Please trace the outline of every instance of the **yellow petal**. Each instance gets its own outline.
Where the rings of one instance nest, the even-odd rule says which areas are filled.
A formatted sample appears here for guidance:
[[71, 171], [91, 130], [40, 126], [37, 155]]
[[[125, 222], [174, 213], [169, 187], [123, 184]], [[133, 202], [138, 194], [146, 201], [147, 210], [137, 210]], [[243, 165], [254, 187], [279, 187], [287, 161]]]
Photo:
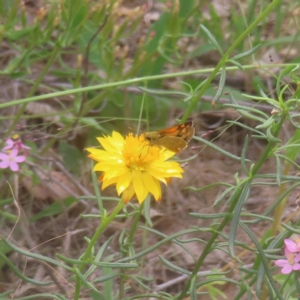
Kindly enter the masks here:
[[117, 178], [105, 179], [103, 178], [105, 177], [101, 178], [102, 184], [102, 190], [103, 190], [110, 185], [118, 183], [117, 182]]
[[145, 187], [142, 180], [141, 171], [137, 171], [133, 170], [133, 179], [132, 177], [133, 186], [135, 193], [138, 199], [139, 203], [142, 203], [145, 199], [148, 194], [148, 190]]
[[148, 173], [144, 172], [142, 175], [142, 179], [144, 186], [146, 186], [147, 189], [155, 198], [157, 200], [161, 198], [161, 188], [159, 182], [152, 176]]
[[129, 184], [131, 185], [125, 190], [124, 191], [122, 194], [122, 197], [124, 201], [124, 203], [126, 203], [134, 196], [135, 192], [133, 186], [133, 184]]
[[121, 175], [125, 173], [128, 169], [124, 164], [120, 164], [108, 162], [98, 162], [94, 167], [94, 171], [99, 171], [106, 172], [110, 174], [114, 174]]
[[104, 149], [106, 151], [109, 153], [113, 153], [117, 152], [117, 150], [112, 144], [110, 141], [110, 138], [97, 138], [97, 139]]
[[121, 176], [119, 176], [118, 181], [116, 187], [117, 191], [119, 195], [125, 191], [129, 186], [130, 185], [132, 180], [132, 176], [131, 172], [128, 171], [128, 172], [124, 174]]

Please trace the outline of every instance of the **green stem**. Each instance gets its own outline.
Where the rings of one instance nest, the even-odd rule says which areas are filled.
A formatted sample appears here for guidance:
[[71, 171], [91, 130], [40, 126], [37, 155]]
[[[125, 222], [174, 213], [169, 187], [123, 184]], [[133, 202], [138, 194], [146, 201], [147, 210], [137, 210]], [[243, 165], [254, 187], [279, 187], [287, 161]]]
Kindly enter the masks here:
[[[109, 216], [103, 216], [102, 221], [94, 234], [83, 255], [80, 260], [85, 262], [86, 263], [80, 265], [79, 270], [79, 272], [83, 272], [84, 269], [87, 263], [89, 262], [92, 249], [101, 235], [104, 231], [115, 218], [120, 211], [121, 211], [125, 204], [123, 198], [118, 202], [118, 204], [113, 211]], [[78, 300], [80, 295], [81, 281], [81, 280], [77, 274], [76, 277], [76, 284], [74, 296], [74, 300]]]
[[[122, 81], [112, 82], [102, 84], [93, 86], [84, 87], [46, 94], [47, 95], [41, 95], [27, 98], [23, 99], [5, 102], [0, 104], [0, 108], [9, 107], [14, 105], [18, 105], [26, 103], [31, 102], [52, 98], [64, 96], [66, 95], [79, 93], [92, 91], [102, 89], [130, 85], [146, 81], [150, 81], [177, 77], [184, 76], [209, 73], [214, 71], [213, 67], [205, 70], [202, 69], [198, 70], [180, 72], [169, 74], [164, 74], [151, 76], [147, 76], [138, 78], [128, 79]], [[292, 64], [276, 64], [273, 63], [269, 64], [260, 65], [259, 69], [263, 68], [286, 67]], [[255, 65], [246, 65], [242, 67], [245, 70], [259, 68]], [[232, 71], [239, 70], [239, 68], [235, 66], [230, 67], [226, 67], [226, 71]]]
[[[142, 202], [137, 213], [135, 215], [128, 237], [126, 244], [126, 248], [124, 248], [128, 251], [123, 251], [123, 257], [129, 253], [129, 249], [132, 243], [134, 235], [138, 226], [141, 215], [144, 208], [144, 202]], [[124, 291], [126, 276], [126, 272], [125, 274], [126, 269], [121, 269], [120, 273], [121, 273], [120, 277], [119, 294], [119, 298], [120, 300], [124, 299]]]
[[132, 226], [131, 227], [128, 237], [128, 244], [130, 245], [132, 243], [134, 235], [138, 226], [140, 218], [142, 214], [142, 212], [144, 208], [144, 203], [146, 202], [142, 202], [140, 205], [138, 212], [135, 215]]
[[[87, 263], [91, 252], [94, 246], [102, 233], [115, 218], [120, 211], [121, 211], [125, 204], [123, 198], [118, 202], [118, 204], [110, 215], [106, 217], [104, 216], [101, 223], [92, 238], [86, 250], [81, 259], [81, 261], [83, 261]], [[80, 272], [82, 272], [86, 264], [81, 264], [79, 268]]]
[[[76, 273], [75, 289], [74, 294], [74, 300], [78, 300], [80, 296], [81, 280], [78, 274]], [[74, 272], [75, 274], [75, 269]]]

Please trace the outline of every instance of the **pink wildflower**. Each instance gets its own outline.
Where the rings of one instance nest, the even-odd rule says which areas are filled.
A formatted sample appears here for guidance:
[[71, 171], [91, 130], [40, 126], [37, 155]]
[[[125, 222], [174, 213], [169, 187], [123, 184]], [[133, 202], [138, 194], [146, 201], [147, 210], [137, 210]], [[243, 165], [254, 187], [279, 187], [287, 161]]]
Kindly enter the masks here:
[[282, 274], [288, 274], [292, 272], [294, 270], [300, 270], [300, 262], [299, 264], [300, 258], [300, 254], [295, 255], [293, 252], [291, 252], [286, 246], [285, 251], [285, 255], [287, 259], [280, 259], [275, 261], [275, 265], [280, 267], [282, 268], [281, 271]]
[[300, 252], [300, 239], [298, 238], [294, 241], [290, 239], [285, 239], [284, 242], [286, 247], [289, 251], [294, 253], [295, 252]]
[[6, 153], [0, 152], [0, 167], [1, 169], [5, 169], [9, 167], [11, 170], [15, 172], [19, 170], [19, 165], [17, 164], [23, 162], [26, 160], [26, 156], [22, 155], [18, 156], [18, 149], [14, 148], [12, 150], [8, 150]]
[[25, 145], [18, 139], [17, 140], [11, 139], [6, 140], [6, 145], [2, 150], [2, 151], [11, 150], [14, 148], [15, 148], [19, 151], [24, 150], [22, 149], [27, 149], [27, 150], [31, 149], [31, 148]]

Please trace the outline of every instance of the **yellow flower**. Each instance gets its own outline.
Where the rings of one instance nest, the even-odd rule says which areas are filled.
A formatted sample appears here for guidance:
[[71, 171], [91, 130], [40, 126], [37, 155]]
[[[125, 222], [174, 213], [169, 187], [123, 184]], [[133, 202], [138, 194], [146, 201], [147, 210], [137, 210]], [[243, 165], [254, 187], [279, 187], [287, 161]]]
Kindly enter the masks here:
[[119, 197], [121, 194], [126, 204], [135, 194], [140, 204], [144, 201], [149, 192], [151, 193], [158, 202], [161, 198], [161, 190], [160, 181], [166, 184], [169, 182], [171, 177], [177, 177], [182, 178], [183, 170], [178, 163], [171, 161], [166, 161], [175, 154], [167, 149], [151, 145], [145, 139], [143, 135], [139, 136], [135, 136], [131, 133], [124, 138], [119, 133], [114, 131], [111, 136], [107, 136], [97, 139], [102, 146], [103, 150], [92, 148], [85, 149], [90, 153], [88, 157], [98, 162], [94, 167], [94, 171], [99, 171], [103, 172], [98, 181], [103, 181], [102, 188], [103, 189], [112, 184], [116, 184], [116, 189]]

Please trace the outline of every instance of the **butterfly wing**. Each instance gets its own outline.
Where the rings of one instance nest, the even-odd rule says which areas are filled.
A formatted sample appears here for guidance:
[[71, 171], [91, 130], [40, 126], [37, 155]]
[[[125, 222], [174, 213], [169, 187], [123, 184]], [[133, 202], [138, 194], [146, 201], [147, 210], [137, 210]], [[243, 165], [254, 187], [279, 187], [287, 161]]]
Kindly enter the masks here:
[[173, 127], [164, 129], [157, 131], [150, 132], [146, 132], [143, 134], [146, 140], [148, 140], [151, 145], [155, 145], [164, 147], [169, 150], [177, 153], [181, 151], [186, 148], [189, 141], [190, 141], [194, 134], [195, 129], [194, 129], [192, 120], [187, 122]]
[[182, 124], [172, 127], [160, 130], [157, 132], [159, 133], [161, 137], [166, 136], [175, 136], [180, 138], [186, 141], [187, 142], [189, 142], [192, 137], [193, 137], [195, 129], [194, 129], [192, 121], [189, 121]]
[[175, 136], [164, 136], [159, 139], [156, 142], [157, 145], [162, 146], [171, 151], [177, 153], [181, 151], [186, 148], [188, 144], [183, 138]]

